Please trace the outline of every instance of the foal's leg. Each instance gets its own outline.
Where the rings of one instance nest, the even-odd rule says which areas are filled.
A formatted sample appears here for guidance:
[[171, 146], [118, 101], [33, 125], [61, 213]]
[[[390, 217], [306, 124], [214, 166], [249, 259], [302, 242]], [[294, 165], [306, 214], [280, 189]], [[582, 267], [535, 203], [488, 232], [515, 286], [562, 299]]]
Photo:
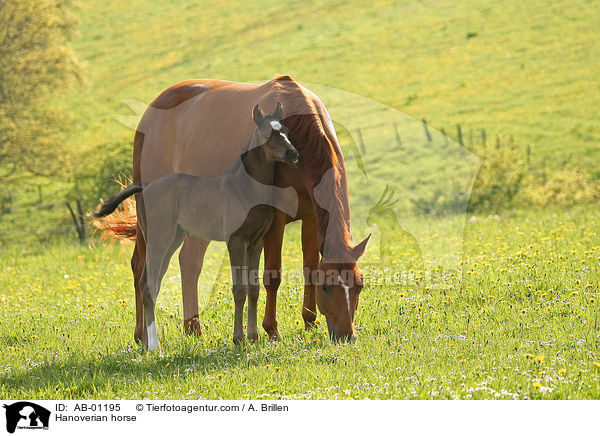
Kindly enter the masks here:
[[182, 242], [185, 234], [179, 229], [168, 230], [163, 227], [156, 230], [152, 233], [148, 234], [149, 242], [147, 248], [146, 264], [145, 273], [147, 284], [142, 290], [145, 291], [143, 297], [145, 322], [147, 334], [147, 344], [149, 352], [160, 351], [160, 345], [157, 333], [155, 318], [155, 308], [156, 300], [160, 290], [160, 286], [165, 273], [168, 268], [170, 260], [176, 250]]
[[247, 254], [247, 243], [243, 239], [232, 236], [227, 244], [228, 248], [231, 266], [233, 290], [233, 294], [235, 307], [233, 340], [236, 345], [244, 341], [243, 323], [243, 313], [247, 290], [248, 277]]
[[158, 339], [155, 318], [155, 304], [159, 289], [157, 277], [160, 269], [160, 261], [153, 256], [152, 253], [147, 253], [146, 264], [142, 273], [140, 284], [143, 302], [145, 329], [144, 327], [145, 336], [143, 343], [151, 353], [158, 348], [160, 353], [160, 344]]
[[302, 312], [306, 331], [314, 327], [317, 314], [315, 295], [316, 286], [312, 283], [311, 279], [314, 271], [318, 268], [319, 256], [317, 237], [318, 226], [315, 216], [302, 220], [302, 238], [303, 264], [305, 277], [305, 288]]
[[281, 340], [276, 317], [277, 292], [281, 282], [281, 254], [283, 237], [286, 220], [285, 214], [277, 209], [275, 209], [275, 215], [271, 226], [264, 237], [264, 276], [263, 281], [266, 291], [266, 301], [265, 312], [262, 325], [271, 340]]
[[262, 249], [262, 240], [259, 243], [248, 248], [247, 254], [248, 272], [248, 276], [249, 280], [247, 289], [248, 295], [247, 335], [247, 338], [252, 341], [258, 340], [257, 319], [257, 302], [259, 295], [259, 288], [258, 275], [260, 256]]
[[143, 325], [141, 330], [142, 334], [138, 342], [142, 344], [144, 347], [148, 348], [148, 333], [144, 319], [144, 306], [143, 302], [145, 298], [148, 298], [149, 293], [147, 277], [147, 271], [145, 265], [142, 270], [141, 276], [139, 282], [135, 285], [139, 287], [140, 293], [139, 295], [141, 303], [141, 316]]
[[204, 257], [210, 241], [187, 236], [184, 241], [182, 248], [179, 255], [179, 261], [181, 273], [184, 322], [184, 332], [190, 334], [195, 334], [199, 336], [201, 333], [201, 325], [199, 317], [198, 302], [198, 280], [202, 269]]

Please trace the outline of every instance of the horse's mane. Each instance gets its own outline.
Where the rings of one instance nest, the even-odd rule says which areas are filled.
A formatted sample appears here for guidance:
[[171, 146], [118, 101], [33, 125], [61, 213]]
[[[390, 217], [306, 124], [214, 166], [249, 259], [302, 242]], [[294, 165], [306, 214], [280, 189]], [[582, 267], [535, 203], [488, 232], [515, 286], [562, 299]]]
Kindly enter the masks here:
[[349, 225], [349, 212], [341, 196], [345, 194], [345, 188], [342, 183], [343, 162], [341, 162], [334, 146], [326, 134], [317, 109], [310, 96], [296, 81], [289, 76], [279, 76], [273, 79], [279, 97], [284, 104], [286, 115], [283, 122], [289, 130], [290, 140], [299, 151], [303, 165], [311, 169], [315, 177], [315, 185], [319, 183], [321, 177], [329, 170], [333, 169], [335, 186], [327, 205], [323, 205], [328, 213], [330, 223], [319, 223], [328, 227], [321, 229], [328, 233], [325, 238], [337, 246], [340, 242], [347, 248], [351, 248], [352, 238]]

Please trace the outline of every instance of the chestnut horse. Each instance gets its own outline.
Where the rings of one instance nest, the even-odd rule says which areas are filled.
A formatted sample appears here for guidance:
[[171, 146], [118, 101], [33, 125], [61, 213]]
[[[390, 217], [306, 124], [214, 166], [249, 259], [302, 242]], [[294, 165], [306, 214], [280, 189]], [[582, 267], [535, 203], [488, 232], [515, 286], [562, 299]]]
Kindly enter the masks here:
[[[133, 162], [133, 184], [146, 183], [170, 173], [183, 173], [205, 177], [218, 177], [234, 163], [255, 126], [247, 115], [255, 104], [272, 108], [278, 100], [284, 108], [283, 124], [289, 132], [289, 138], [300, 153], [300, 168], [275, 165], [275, 185], [282, 188], [291, 186], [298, 194], [298, 213], [293, 217], [277, 209], [271, 226], [264, 238], [264, 284], [267, 296], [263, 327], [271, 339], [280, 339], [276, 315], [276, 299], [281, 280], [281, 255], [284, 227], [289, 222], [302, 220], [302, 243], [305, 285], [302, 313], [306, 329], [313, 327], [317, 316], [316, 307], [325, 315], [331, 340], [346, 340], [355, 336], [354, 318], [364, 280], [356, 262], [366, 249], [370, 236], [355, 246], [352, 242], [347, 177], [343, 156], [329, 114], [320, 99], [288, 76], [280, 76], [263, 84], [254, 84], [205, 79], [183, 81], [167, 88], [150, 105], [140, 120], [134, 139]], [[209, 241], [187, 236], [179, 255], [184, 313], [184, 331], [200, 334], [197, 287], [204, 257]], [[139, 342], [143, 333], [143, 303], [140, 290], [140, 278], [145, 264], [146, 244], [138, 225], [124, 214], [113, 214], [111, 221], [105, 222], [105, 226], [116, 236], [135, 238], [136, 243], [131, 263], [136, 294], [136, 322], [135, 337]]]

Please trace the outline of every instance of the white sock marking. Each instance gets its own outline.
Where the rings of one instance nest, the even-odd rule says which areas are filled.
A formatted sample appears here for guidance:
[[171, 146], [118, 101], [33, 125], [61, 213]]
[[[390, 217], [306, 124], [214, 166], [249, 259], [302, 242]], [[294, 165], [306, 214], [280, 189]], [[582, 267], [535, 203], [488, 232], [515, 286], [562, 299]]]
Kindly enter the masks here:
[[155, 321], [152, 321], [150, 325], [147, 326], [148, 342], [148, 348], [150, 352], [153, 352], [159, 345], [159, 343], [157, 335], [157, 331], [155, 323]]

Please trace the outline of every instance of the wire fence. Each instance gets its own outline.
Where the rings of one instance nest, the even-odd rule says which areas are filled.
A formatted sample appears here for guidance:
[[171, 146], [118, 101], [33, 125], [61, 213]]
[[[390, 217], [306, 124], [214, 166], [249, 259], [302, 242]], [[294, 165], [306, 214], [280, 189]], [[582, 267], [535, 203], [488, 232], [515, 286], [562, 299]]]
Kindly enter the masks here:
[[[72, 232], [81, 239], [83, 228], [90, 224], [84, 222], [81, 209], [75, 214], [70, 206], [63, 201], [59, 201], [46, 203], [41, 201], [42, 193], [38, 188], [40, 199], [38, 203], [34, 203], [24, 206], [12, 206], [12, 194], [6, 194], [0, 197], [0, 242], [12, 235], [35, 234], [35, 235], [52, 233], [59, 234], [68, 234]], [[460, 199], [460, 206], [457, 211], [465, 212], [471, 196], [504, 193], [519, 192], [541, 188], [552, 189], [568, 186], [581, 185], [596, 185], [600, 182], [600, 178], [559, 182], [551, 182], [552, 176], [556, 172], [548, 172], [547, 168], [537, 169], [531, 168], [531, 145], [526, 148], [526, 160], [529, 167], [529, 175], [538, 177], [544, 182], [535, 184], [512, 186], [502, 186], [485, 189], [469, 189], [454, 191], [446, 191], [447, 186], [441, 187], [429, 186], [430, 192], [423, 195], [401, 195], [408, 192], [400, 186], [395, 186], [394, 200], [412, 202], [415, 213], [423, 213], [418, 206], [419, 202], [427, 203], [427, 208], [436, 202], [439, 197]], [[74, 222], [70, 225], [64, 224], [52, 226], [13, 228], [2, 228], [2, 215], [24, 212], [30, 212], [37, 209], [51, 210], [59, 207], [65, 209], [65, 222], [69, 211]], [[467, 138], [472, 152], [477, 142], [474, 138], [477, 134], [476, 129], [470, 129], [467, 135], [461, 125], [457, 123], [456, 128], [457, 142], [466, 148]], [[485, 152], [494, 149], [493, 145], [488, 143], [488, 136], [485, 129], [480, 129], [480, 151]], [[359, 159], [368, 154], [361, 129], [357, 129], [357, 136]], [[354, 206], [369, 207], [376, 206], [377, 198], [350, 202]], [[424, 139], [430, 143], [432, 138], [427, 120], [422, 119]], [[393, 125], [396, 139], [396, 147], [403, 149], [404, 145], [397, 125]], [[495, 149], [502, 148], [500, 135], [496, 135]], [[448, 143], [449, 138], [442, 127], [441, 132]], [[514, 141], [511, 136], [509, 146], [514, 147]], [[77, 200], [78, 206], [80, 208], [79, 200]], [[438, 207], [443, 210], [443, 205]]]

